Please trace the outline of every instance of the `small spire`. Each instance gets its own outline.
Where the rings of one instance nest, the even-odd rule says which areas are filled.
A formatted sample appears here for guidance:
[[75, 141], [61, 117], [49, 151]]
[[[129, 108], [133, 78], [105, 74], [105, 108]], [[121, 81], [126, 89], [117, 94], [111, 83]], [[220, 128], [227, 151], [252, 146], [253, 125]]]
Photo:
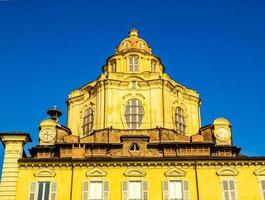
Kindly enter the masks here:
[[129, 32], [129, 36], [131, 37], [134, 36], [138, 37], [139, 35], [139, 33], [137, 29], [136, 28], [132, 28]]

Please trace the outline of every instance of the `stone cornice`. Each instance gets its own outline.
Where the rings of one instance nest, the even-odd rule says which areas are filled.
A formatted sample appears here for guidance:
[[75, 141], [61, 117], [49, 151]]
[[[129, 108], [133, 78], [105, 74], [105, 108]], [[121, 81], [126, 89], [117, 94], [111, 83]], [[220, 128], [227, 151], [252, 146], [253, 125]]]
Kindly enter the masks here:
[[212, 157], [204, 158], [171, 157], [165, 158], [111, 158], [105, 157], [99, 158], [95, 158], [90, 158], [79, 159], [69, 158], [54, 158], [50, 159], [48, 158], [44, 159], [44, 158], [39, 159], [33, 158], [25, 158], [19, 159], [19, 166], [24, 168], [31, 167], [68, 167], [72, 166], [77, 167], [87, 167], [92, 166], [96, 167], [103, 166], [117, 167], [130, 166], [150, 166], [154, 167], [158, 166], [161, 167], [165, 166], [166, 167], [170, 166], [189, 167], [194, 167], [195, 165], [199, 167], [232, 166], [248, 167], [251, 166], [265, 166], [265, 157], [249, 157], [227, 158], [216, 158]]

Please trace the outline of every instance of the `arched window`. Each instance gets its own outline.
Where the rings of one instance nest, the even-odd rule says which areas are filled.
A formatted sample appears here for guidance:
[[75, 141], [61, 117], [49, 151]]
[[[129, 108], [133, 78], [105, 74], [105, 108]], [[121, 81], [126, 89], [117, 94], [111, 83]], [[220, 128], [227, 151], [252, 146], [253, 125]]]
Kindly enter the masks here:
[[83, 130], [83, 134], [89, 134], [92, 130], [93, 128], [94, 116], [92, 108], [88, 108], [84, 113], [83, 118], [83, 124], [82, 128]]
[[179, 106], [178, 108], [177, 106], [175, 116], [175, 120], [177, 132], [181, 134], [185, 134], [186, 124], [185, 125], [184, 113], [183, 108], [182, 110]]
[[137, 129], [141, 126], [144, 114], [144, 110], [141, 102], [137, 99], [132, 99], [127, 102], [125, 110], [125, 119], [128, 126], [128, 128], [133, 129]]
[[151, 72], [155, 72], [156, 71], [157, 61], [153, 60], [151, 62]]
[[129, 71], [132, 72], [138, 72], [139, 68], [139, 57], [137, 56], [130, 56], [129, 59]]
[[111, 66], [111, 72], [116, 72], [116, 60], [112, 60], [110, 64]]

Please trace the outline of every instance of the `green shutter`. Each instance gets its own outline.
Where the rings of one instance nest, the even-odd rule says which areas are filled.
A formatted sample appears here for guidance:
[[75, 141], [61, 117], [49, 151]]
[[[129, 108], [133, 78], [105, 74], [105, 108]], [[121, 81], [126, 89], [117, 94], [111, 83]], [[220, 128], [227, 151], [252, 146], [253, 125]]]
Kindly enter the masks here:
[[167, 181], [162, 181], [163, 196], [163, 200], [168, 200], [169, 198], [169, 182]]
[[189, 185], [188, 181], [184, 181], [182, 182], [183, 184], [183, 192], [184, 200], [189, 200], [190, 198], [189, 189]]
[[148, 200], [148, 181], [142, 181], [142, 199], [144, 200]]
[[56, 200], [57, 188], [57, 183], [55, 182], [51, 182], [50, 189], [50, 200]]
[[82, 184], [82, 200], [88, 200], [89, 186], [89, 181], [84, 181]]
[[103, 200], [108, 200], [109, 198], [109, 182], [108, 181], [104, 181], [103, 184]]
[[128, 200], [128, 188], [129, 184], [128, 186], [128, 181], [122, 181], [122, 200]]
[[27, 199], [32, 200], [36, 200], [37, 198], [38, 184], [37, 182], [32, 182], [30, 183], [30, 187], [29, 198]]

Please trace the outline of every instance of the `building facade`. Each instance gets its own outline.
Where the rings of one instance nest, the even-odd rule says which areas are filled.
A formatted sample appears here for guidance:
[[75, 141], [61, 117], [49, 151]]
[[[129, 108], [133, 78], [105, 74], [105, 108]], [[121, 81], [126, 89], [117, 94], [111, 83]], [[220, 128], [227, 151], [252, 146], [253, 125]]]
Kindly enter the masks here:
[[5, 148], [3, 168], [0, 189], [0, 200], [7, 200], [137, 200], [265, 200], [265, 157], [250, 157], [240, 154], [240, 148], [233, 145], [231, 126], [230, 122], [224, 118], [215, 119], [211, 125], [201, 126], [200, 111], [200, 105], [201, 101], [197, 92], [184, 86], [170, 78], [165, 72], [165, 68], [159, 57], [154, 55], [150, 46], [140, 38], [137, 29], [131, 29], [128, 37], [124, 39], [116, 49], [115, 54], [109, 57], [102, 69], [102, 74], [95, 80], [70, 93], [67, 100], [67, 126], [60, 124], [59, 119], [62, 113], [56, 107], [47, 111], [51, 118], [42, 121], [39, 125], [39, 144], [30, 149], [31, 156], [27, 158], [22, 147], [31, 140], [29, 133], [12, 132], [0, 134], [0, 138]]

